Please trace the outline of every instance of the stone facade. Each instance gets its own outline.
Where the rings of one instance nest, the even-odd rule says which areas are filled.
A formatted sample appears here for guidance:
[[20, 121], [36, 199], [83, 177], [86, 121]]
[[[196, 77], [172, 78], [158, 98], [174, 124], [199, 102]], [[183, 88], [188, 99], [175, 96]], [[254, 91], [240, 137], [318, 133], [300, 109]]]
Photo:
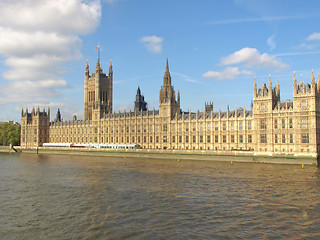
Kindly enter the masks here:
[[320, 78], [316, 84], [313, 72], [310, 84], [305, 84], [302, 79], [298, 85], [295, 74], [293, 81], [293, 101], [280, 102], [280, 87], [278, 82], [274, 88], [270, 78], [267, 87], [265, 83], [258, 89], [254, 80], [253, 93], [253, 100], [251, 109], [240, 108], [230, 111], [229, 106], [225, 112], [220, 111], [214, 112], [212, 103], [205, 105], [205, 112], [185, 112], [180, 109], [180, 93], [178, 92], [176, 97], [169, 70], [168, 59], [159, 96], [159, 110], [134, 111], [116, 113], [112, 111], [112, 67], [110, 63], [108, 76], [103, 73], [98, 59], [95, 73], [90, 76], [87, 62], [85, 70], [85, 120], [61, 121], [54, 121], [49, 123], [50, 110], [41, 112], [33, 109], [31, 113], [22, 111], [21, 126], [21, 147], [32, 147], [41, 146], [44, 142], [57, 143], [92, 144], [138, 144], [145, 149], [177, 149], [225, 151], [252, 151], [256, 154], [275, 155], [288, 155], [318, 157], [320, 138], [319, 134], [320, 126]]

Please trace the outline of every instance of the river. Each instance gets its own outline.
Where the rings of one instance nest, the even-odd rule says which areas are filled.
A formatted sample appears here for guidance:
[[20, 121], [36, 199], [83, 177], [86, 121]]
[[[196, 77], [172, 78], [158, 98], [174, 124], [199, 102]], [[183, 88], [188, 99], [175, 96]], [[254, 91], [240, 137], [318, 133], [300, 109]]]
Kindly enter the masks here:
[[200, 161], [185, 161], [92, 157], [65, 155], [8, 154], [0, 153], [0, 239], [320, 239], [320, 171], [316, 166], [286, 165]]

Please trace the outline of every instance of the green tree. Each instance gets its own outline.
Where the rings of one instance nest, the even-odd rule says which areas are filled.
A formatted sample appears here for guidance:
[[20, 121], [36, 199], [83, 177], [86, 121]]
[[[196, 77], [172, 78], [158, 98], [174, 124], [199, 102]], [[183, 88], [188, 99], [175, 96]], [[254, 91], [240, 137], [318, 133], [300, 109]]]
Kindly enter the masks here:
[[12, 122], [3, 122], [5, 123], [0, 123], [0, 145], [5, 146], [9, 146], [10, 144], [10, 143], [15, 146], [20, 145], [20, 138], [21, 130], [21, 126], [20, 124], [16, 124]]

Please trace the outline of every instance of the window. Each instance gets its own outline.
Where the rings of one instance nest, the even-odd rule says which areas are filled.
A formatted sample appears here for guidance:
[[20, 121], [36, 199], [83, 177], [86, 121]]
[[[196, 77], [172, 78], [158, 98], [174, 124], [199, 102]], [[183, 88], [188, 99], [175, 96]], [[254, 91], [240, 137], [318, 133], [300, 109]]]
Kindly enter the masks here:
[[260, 143], [265, 143], [263, 144], [267, 143], [267, 139], [266, 134], [261, 134], [260, 137]]
[[159, 125], [156, 125], [156, 132], [159, 132]]
[[307, 100], [303, 100], [301, 103], [301, 108], [303, 109], [307, 109]]
[[260, 122], [260, 129], [267, 129], [267, 126], [266, 119], [261, 119]]
[[182, 124], [180, 122], [179, 127], [179, 132], [182, 132]]
[[277, 129], [278, 127], [278, 121], [276, 120], [274, 120], [274, 128]]
[[300, 142], [305, 143], [309, 143], [309, 134], [307, 133], [303, 134], [301, 134], [301, 139], [302, 141]]
[[292, 129], [293, 127], [293, 120], [291, 119], [289, 119], [289, 128]]
[[252, 143], [252, 135], [248, 135], [248, 143]]
[[231, 122], [230, 126], [230, 130], [233, 131], [234, 129], [234, 122]]
[[223, 130], [226, 130], [226, 122], [223, 122]]
[[150, 128], [150, 133], [154, 132], [153, 131], [153, 125], [151, 125]]
[[135, 127], [133, 125], [132, 127], [132, 133], [136, 132], [135, 131]]
[[210, 142], [211, 138], [210, 140], [210, 135], [207, 135], [207, 143], [211, 143]]
[[203, 123], [200, 123], [200, 132], [204, 131], [203, 130]]
[[[144, 143], [146, 143], [146, 136], [144, 136]], [[123, 140], [122, 141], [123, 143]]]
[[216, 131], [219, 130], [219, 123], [217, 121], [215, 124], [215, 129]]
[[175, 136], [172, 137], [172, 142], [175, 143]]
[[179, 136], [179, 143], [182, 143], [182, 136]]
[[285, 143], [285, 134], [282, 134], [282, 143]]
[[285, 126], [285, 119], [282, 119], [282, 127], [284, 130]]
[[141, 127], [139, 125], [138, 127], [138, 133], [142, 132], [141, 131]]
[[186, 143], [189, 143], [189, 136], [184, 137], [186, 138]]
[[290, 134], [290, 143], [293, 143], [293, 134]]
[[175, 129], [175, 124], [173, 124], [172, 126], [172, 130], [174, 133]]
[[163, 143], [167, 143], [167, 136], [163, 136]]
[[156, 143], [159, 143], [159, 136], [156, 136]]
[[193, 132], [197, 131], [196, 130], [196, 123], [193, 123]]
[[301, 119], [301, 128], [305, 129], [308, 128], [308, 118], [305, 118]]
[[239, 135], [239, 142], [242, 143], [243, 143], [243, 135]]
[[226, 143], [226, 135], [223, 135], [223, 143]]
[[264, 113], [265, 109], [265, 104], [262, 103], [261, 106], [261, 111], [263, 111]]
[[252, 130], [252, 122], [250, 121], [248, 121], [248, 130]]
[[151, 135], [150, 137], [150, 143], [154, 142], [153, 141], [153, 137]]
[[279, 135], [275, 134], [275, 143], [278, 143], [278, 136]]
[[234, 135], [231, 135], [231, 143], [234, 143], [235, 141]]
[[203, 136], [201, 134], [200, 139], [200, 143], [203, 143]]
[[190, 131], [189, 130], [189, 124], [187, 122], [186, 127], [186, 132]]
[[163, 132], [167, 132], [167, 124], [163, 124]]
[[215, 143], [218, 143], [218, 135], [215, 135]]
[[207, 131], [210, 131], [211, 130], [210, 125], [210, 123], [207, 123]]
[[193, 143], [196, 143], [196, 136], [193, 136]]
[[145, 124], [143, 128], [144, 128], [144, 133], [146, 133], [147, 126]]

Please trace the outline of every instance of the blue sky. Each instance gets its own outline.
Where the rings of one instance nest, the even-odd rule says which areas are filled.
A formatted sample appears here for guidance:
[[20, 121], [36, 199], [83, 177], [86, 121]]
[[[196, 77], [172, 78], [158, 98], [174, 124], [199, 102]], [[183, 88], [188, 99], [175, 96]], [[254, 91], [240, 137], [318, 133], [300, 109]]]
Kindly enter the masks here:
[[181, 108], [186, 111], [203, 111], [205, 102], [213, 102], [215, 111], [240, 107], [250, 108], [254, 75], [259, 86], [268, 81], [270, 73], [274, 86], [279, 80], [281, 92], [281, 100], [292, 99], [292, 88], [293, 70], [299, 80], [302, 73], [303, 81], [310, 83], [312, 68], [316, 77], [320, 72], [319, 60], [320, 52], [319, 1], [305, 1], [273, 0], [263, 1], [241, 0], [219, 1], [203, 0], [199, 1], [149, 0], [44, 0], [21, 0], [11, 1], [5, 0], [0, 2], [0, 121], [11, 120], [20, 121], [21, 108], [36, 106], [51, 108], [52, 120], [57, 109], [60, 108], [64, 119], [70, 119], [75, 113], [79, 119], [83, 119], [83, 92], [85, 63], [88, 58], [90, 70], [94, 70], [97, 57], [96, 45], [100, 42], [102, 68], [107, 71], [110, 59], [112, 60], [114, 75], [114, 91], [113, 106], [115, 111], [132, 110], [137, 88], [139, 85], [150, 109], [158, 109], [158, 98], [167, 56], [174, 87], [181, 95]]

